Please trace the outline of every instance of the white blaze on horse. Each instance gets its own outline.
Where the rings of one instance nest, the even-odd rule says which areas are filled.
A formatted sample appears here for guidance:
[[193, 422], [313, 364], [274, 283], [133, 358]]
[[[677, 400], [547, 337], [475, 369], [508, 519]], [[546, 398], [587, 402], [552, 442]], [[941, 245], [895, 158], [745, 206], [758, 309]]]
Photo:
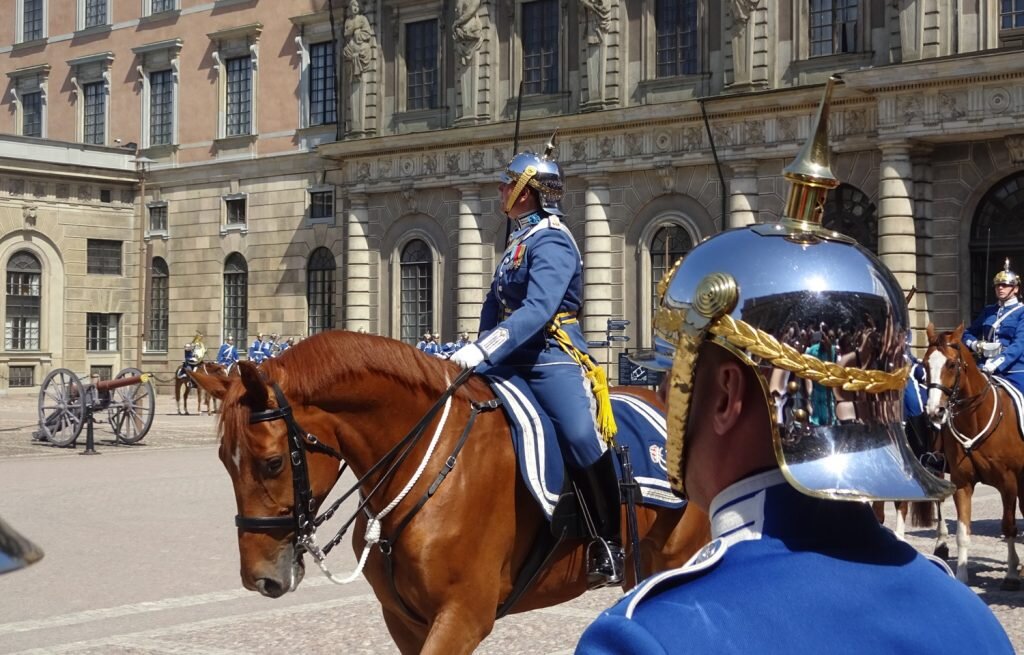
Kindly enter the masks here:
[[971, 499], [976, 484], [980, 482], [996, 488], [1000, 493], [1003, 511], [1001, 529], [1007, 548], [1007, 571], [1001, 588], [1012, 591], [1020, 588], [1020, 562], [1014, 545], [1018, 532], [1015, 515], [1018, 503], [1024, 506], [1024, 446], [1019, 413], [1008, 391], [979, 369], [971, 353], [962, 341], [964, 329], [962, 324], [954, 331], [938, 334], [930, 323], [928, 329], [929, 346], [924, 358], [927, 371], [928, 389], [927, 414], [934, 425], [941, 430], [944, 453], [956, 491], [953, 496], [957, 514], [957, 579], [968, 582], [968, 559], [971, 529]]

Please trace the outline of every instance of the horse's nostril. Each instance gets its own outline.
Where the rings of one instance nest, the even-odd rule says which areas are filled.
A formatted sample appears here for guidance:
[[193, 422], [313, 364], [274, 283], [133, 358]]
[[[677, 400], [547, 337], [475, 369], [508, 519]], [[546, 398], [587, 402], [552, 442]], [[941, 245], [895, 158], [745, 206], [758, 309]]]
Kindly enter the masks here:
[[256, 583], [256, 587], [260, 594], [272, 598], [278, 598], [287, 592], [288, 588], [277, 581], [269, 578], [259, 578]]

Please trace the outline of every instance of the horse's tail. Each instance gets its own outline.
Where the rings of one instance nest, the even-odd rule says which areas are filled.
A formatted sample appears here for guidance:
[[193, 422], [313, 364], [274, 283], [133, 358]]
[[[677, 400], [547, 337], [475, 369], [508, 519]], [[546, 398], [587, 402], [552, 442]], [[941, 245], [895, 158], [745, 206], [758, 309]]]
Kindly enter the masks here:
[[910, 503], [911, 527], [931, 527], [935, 524], [936, 518], [935, 511], [936, 503], [932, 501], [916, 501]]

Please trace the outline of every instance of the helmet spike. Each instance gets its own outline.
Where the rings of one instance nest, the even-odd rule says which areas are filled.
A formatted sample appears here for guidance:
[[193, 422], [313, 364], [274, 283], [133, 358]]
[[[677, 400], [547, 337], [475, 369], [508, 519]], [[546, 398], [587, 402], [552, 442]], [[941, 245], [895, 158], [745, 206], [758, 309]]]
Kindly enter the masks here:
[[832, 172], [830, 166], [830, 150], [828, 139], [829, 102], [835, 85], [842, 82], [837, 76], [831, 76], [827, 81], [820, 105], [808, 139], [792, 163], [783, 170], [783, 175], [791, 184], [784, 217], [790, 221], [821, 225], [827, 192], [839, 185], [839, 181]]
[[550, 159], [553, 152], [556, 146], [557, 127], [549, 139], [545, 147], [543, 155], [543, 159]]

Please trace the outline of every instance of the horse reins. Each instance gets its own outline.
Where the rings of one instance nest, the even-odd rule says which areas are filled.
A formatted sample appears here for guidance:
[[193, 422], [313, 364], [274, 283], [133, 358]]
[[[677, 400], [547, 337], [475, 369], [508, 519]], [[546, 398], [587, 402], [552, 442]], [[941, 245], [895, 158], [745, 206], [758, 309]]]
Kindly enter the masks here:
[[[951, 433], [957, 440], [969, 455], [974, 447], [992, 433], [1002, 420], [1004, 414], [999, 410], [998, 393], [989, 376], [984, 374], [987, 389], [975, 395], [959, 399], [961, 375], [966, 365], [957, 344], [947, 343], [943, 346], [953, 349], [957, 352], [956, 367], [956, 374], [951, 388], [933, 381], [926, 386], [928, 390], [937, 389], [945, 394], [948, 398], [949, 411], [947, 421]], [[956, 415], [981, 403], [990, 390], [995, 396], [992, 413], [985, 427], [976, 436], [968, 437], [959, 431], [954, 424]]]
[[[241, 531], [262, 532], [281, 530], [293, 531], [297, 559], [304, 552], [309, 552], [326, 575], [334, 582], [344, 583], [327, 570], [325, 560], [328, 553], [342, 540], [348, 529], [362, 511], [372, 521], [377, 520], [368, 509], [368, 503], [404, 462], [440, 409], [474, 371], [468, 369], [461, 372], [415, 426], [325, 511], [317, 517], [317, 502], [311, 487], [306, 454], [307, 450], [324, 453], [340, 461], [339, 478], [347, 466], [341, 453], [320, 441], [316, 436], [303, 429], [294, 418], [290, 405], [276, 382], [268, 381], [274, 392], [278, 407], [250, 413], [249, 425], [283, 419], [288, 429], [289, 453], [293, 486], [293, 503], [291, 516], [257, 517], [236, 515], [235, 524]], [[498, 398], [483, 402], [472, 401], [470, 416], [457, 442], [435, 479], [420, 499], [399, 521], [389, 539], [378, 538], [377, 542], [385, 560], [393, 594], [408, 615], [421, 621], [399, 595], [395, 586], [391, 556], [394, 544], [412, 519], [434, 494], [454, 467], [478, 414], [500, 407]], [[317, 528], [332, 517], [343, 502], [357, 490], [373, 475], [385, 466], [389, 466], [370, 491], [361, 498], [359, 505], [334, 536], [322, 547], [316, 546], [315, 533]]]

